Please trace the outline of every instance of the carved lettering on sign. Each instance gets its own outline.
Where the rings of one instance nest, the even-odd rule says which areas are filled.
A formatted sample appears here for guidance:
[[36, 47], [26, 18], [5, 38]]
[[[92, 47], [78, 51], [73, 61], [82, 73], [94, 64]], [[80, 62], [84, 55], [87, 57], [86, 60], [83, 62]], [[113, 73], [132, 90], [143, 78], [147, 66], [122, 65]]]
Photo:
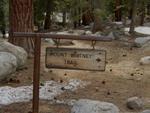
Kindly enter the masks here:
[[46, 67], [49, 68], [54, 68], [65, 69], [69, 69], [86, 70], [99, 71], [103, 71], [105, 70], [106, 60], [106, 51], [102, 50], [98, 50], [84, 49], [79, 49], [63, 48], [47, 48], [46, 51]]

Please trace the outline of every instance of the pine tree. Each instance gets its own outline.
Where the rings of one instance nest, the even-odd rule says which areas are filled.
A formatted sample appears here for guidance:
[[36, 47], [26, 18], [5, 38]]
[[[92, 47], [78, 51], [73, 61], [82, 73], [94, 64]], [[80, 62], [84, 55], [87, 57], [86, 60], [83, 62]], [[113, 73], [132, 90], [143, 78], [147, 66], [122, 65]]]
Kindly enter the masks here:
[[3, 36], [4, 38], [5, 36], [6, 25], [5, 16], [5, 0], [0, 0], [0, 31], [2, 32]]
[[28, 52], [29, 56], [33, 54], [34, 45], [33, 44], [33, 39], [31, 38], [21, 38], [13, 37], [12, 34], [14, 32], [32, 32], [33, 30], [33, 5], [32, 0], [10, 0], [10, 35], [9, 42], [13, 43], [14, 44], [22, 47]]

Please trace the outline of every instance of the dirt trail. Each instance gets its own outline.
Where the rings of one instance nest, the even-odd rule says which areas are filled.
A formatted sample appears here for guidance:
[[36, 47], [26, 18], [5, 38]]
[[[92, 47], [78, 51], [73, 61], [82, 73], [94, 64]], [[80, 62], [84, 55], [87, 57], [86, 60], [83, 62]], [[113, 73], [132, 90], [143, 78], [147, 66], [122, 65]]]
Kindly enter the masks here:
[[[150, 66], [143, 66], [139, 65], [140, 58], [146, 55], [150, 55], [150, 52], [142, 52], [141, 49], [127, 47], [122, 44], [122, 42], [114, 41], [112, 42], [96, 42], [96, 49], [102, 49], [107, 50], [107, 64], [106, 71], [104, 72], [77, 71], [73, 70], [63, 70], [55, 69], [49, 70], [44, 68], [45, 48], [47, 46], [51, 46], [47, 43], [43, 43], [42, 49], [41, 74], [41, 81], [53, 80], [57, 81], [66, 82], [70, 79], [74, 78], [79, 79], [90, 82], [91, 84], [74, 92], [68, 92], [63, 94], [56, 97], [58, 100], [86, 98], [95, 100], [111, 102], [115, 104], [119, 107], [122, 112], [130, 111], [126, 107], [125, 103], [126, 103], [127, 98], [135, 96], [142, 97], [146, 102], [145, 108], [150, 109]], [[32, 59], [29, 59], [27, 65], [27, 69], [21, 70], [12, 75], [21, 82], [17, 83], [13, 83], [13, 81], [6, 82], [0, 84], [2, 86], [6, 85], [15, 86], [28, 85], [32, 83], [32, 63], [33, 65]], [[41, 102], [41, 113], [69, 113], [69, 107], [67, 106], [58, 104], [54, 105], [50, 105], [49, 102]], [[5, 113], [21, 113], [19, 112], [26, 113], [31, 109], [31, 103], [20, 103], [15, 104], [0, 108], [0, 112]], [[86, 48], [91, 48], [91, 42], [79, 41], [73, 41], [76, 45], [71, 47]]]

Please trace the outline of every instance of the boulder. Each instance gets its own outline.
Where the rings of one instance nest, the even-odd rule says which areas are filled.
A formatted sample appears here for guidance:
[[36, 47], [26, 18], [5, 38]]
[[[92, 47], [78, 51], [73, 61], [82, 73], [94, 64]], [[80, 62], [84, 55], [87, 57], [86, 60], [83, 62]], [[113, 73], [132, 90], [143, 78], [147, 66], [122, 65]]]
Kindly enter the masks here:
[[108, 35], [108, 37], [112, 38], [114, 41], [115, 37], [113, 33], [114, 32], [110, 32]]
[[140, 38], [136, 38], [135, 41], [134, 41], [136, 46], [138, 47], [142, 47], [142, 46], [150, 41], [150, 37], [138, 37]]
[[143, 110], [145, 111], [141, 112], [142, 113], [150, 113], [150, 110]]
[[149, 42], [143, 45], [142, 50], [144, 53], [150, 53], [150, 40]]
[[53, 39], [45, 38], [47, 39], [43, 40], [51, 45], [55, 45], [55, 43]]
[[137, 97], [132, 97], [128, 99], [126, 105], [127, 103], [127, 106], [129, 109], [138, 110], [142, 109], [144, 104], [142, 100], [143, 99], [141, 99]]
[[84, 35], [85, 34], [85, 30], [74, 30], [74, 32], [72, 33], [79, 35]]
[[143, 65], [149, 65], [150, 63], [150, 56], [147, 56], [140, 59], [140, 64]]
[[[67, 46], [74, 45], [72, 41], [73, 40], [68, 40], [64, 39], [66, 40], [60, 40], [59, 44], [62, 45]], [[75, 34], [71, 34], [67, 32], [69, 31], [64, 31], [62, 32], [58, 32], [55, 34], [62, 35], [77, 35]], [[55, 44], [57, 44], [57, 40], [54, 40]]]
[[150, 22], [147, 22], [143, 24], [145, 25], [143, 26], [150, 27]]
[[91, 31], [87, 31], [86, 30], [85, 35], [92, 35], [92, 32]]
[[114, 25], [112, 25], [116, 28], [119, 28], [120, 29], [124, 27], [124, 25], [122, 21], [118, 22], [113, 22]]
[[[135, 31], [138, 33], [142, 34], [143, 35], [150, 35], [150, 31], [149, 33], [150, 29], [150, 27], [142, 26], [138, 26], [140, 27], [135, 27]], [[125, 28], [124, 30], [128, 32], [130, 29], [131, 28]]]
[[74, 103], [72, 110], [71, 108], [71, 113], [119, 113], [119, 110], [114, 104], [110, 103], [97, 101], [85, 99], [81, 99], [77, 101]]
[[116, 40], [125, 38], [125, 33], [123, 31], [119, 30], [115, 30], [114, 32], [113, 30], [113, 36], [114, 36]]
[[101, 36], [102, 32], [98, 31], [99, 32], [94, 33], [95, 36]]
[[16, 71], [17, 65], [17, 61], [16, 57], [12, 54], [7, 52], [0, 52], [0, 80], [4, 80], [3, 79], [8, 77], [6, 76], [10, 76], [8, 75]]
[[7, 52], [12, 53], [15, 57], [16, 55], [17, 61], [17, 67], [19, 68], [25, 65], [27, 58], [28, 55], [26, 51], [22, 48], [14, 45], [10, 43], [5, 41], [1, 41], [0, 44], [0, 52]]

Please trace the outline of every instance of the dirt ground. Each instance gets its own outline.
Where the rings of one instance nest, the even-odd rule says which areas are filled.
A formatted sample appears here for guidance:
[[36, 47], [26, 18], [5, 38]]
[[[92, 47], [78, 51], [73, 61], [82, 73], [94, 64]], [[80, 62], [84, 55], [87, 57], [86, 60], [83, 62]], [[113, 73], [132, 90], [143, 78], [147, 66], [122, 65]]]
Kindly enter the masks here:
[[[124, 46], [123, 42], [115, 41], [111, 42], [96, 42], [96, 49], [103, 49], [107, 51], [107, 62], [106, 71], [104, 72], [79, 71], [75, 70], [65, 70], [53, 69], [49, 70], [45, 69], [44, 63], [45, 53], [45, 47], [50, 45], [44, 41], [42, 45], [41, 66], [41, 82], [50, 80], [54, 80], [60, 82], [66, 82], [70, 79], [80, 79], [84, 81], [90, 82], [90, 84], [84, 88], [80, 88], [74, 92], [66, 92], [54, 98], [58, 100], [73, 99], [91, 99], [100, 101], [104, 101], [113, 103], [118, 106], [122, 113], [137, 112], [126, 109], [126, 100], [130, 97], [137, 96], [142, 98], [146, 103], [143, 109], [150, 109], [150, 66], [143, 66], [139, 65], [139, 61], [141, 57], [145, 56], [150, 54], [149, 52], [144, 52], [139, 48], [133, 48]], [[24, 85], [28, 85], [32, 84], [33, 59], [29, 59], [27, 63], [26, 68], [19, 70], [8, 79], [0, 83], [0, 86], [6, 86], [6, 85], [15, 87]], [[70, 113], [70, 107], [66, 105], [62, 104], [51, 104], [50, 102], [41, 100], [40, 105], [40, 113]], [[32, 105], [30, 101], [29, 103], [18, 103], [6, 106], [0, 108], [0, 113], [30, 113]], [[79, 41], [73, 41], [77, 44], [74, 46], [68, 46], [71, 47], [86, 48], [90, 48], [91, 42]]]

